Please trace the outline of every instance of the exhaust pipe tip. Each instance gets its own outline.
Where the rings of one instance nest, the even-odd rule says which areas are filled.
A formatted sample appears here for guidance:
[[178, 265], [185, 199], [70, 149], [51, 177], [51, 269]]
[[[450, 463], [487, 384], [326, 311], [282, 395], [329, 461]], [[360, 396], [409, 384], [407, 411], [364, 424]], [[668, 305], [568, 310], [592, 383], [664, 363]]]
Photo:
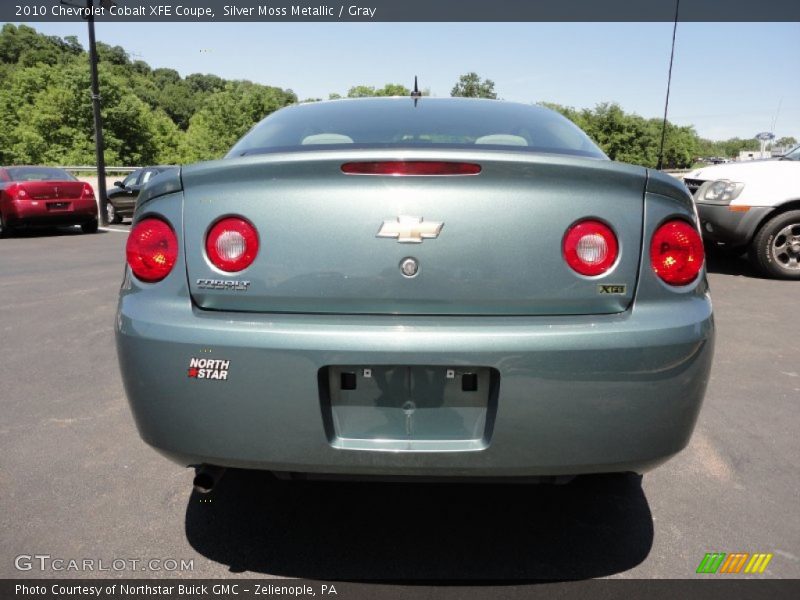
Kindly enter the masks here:
[[204, 465], [197, 468], [195, 476], [193, 480], [193, 487], [195, 491], [201, 494], [207, 494], [211, 492], [219, 481], [225, 472], [225, 468], [212, 465]]

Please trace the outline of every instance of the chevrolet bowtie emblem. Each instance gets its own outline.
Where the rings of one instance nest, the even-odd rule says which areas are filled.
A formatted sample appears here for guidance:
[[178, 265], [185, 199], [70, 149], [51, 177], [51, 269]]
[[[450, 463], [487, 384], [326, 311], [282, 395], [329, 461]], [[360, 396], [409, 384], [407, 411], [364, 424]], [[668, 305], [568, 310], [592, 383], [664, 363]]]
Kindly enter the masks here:
[[390, 220], [384, 221], [376, 236], [377, 237], [395, 238], [399, 243], [420, 243], [425, 239], [433, 239], [437, 238], [444, 224], [443, 222], [424, 222], [422, 217], [404, 216], [399, 216], [395, 221]]

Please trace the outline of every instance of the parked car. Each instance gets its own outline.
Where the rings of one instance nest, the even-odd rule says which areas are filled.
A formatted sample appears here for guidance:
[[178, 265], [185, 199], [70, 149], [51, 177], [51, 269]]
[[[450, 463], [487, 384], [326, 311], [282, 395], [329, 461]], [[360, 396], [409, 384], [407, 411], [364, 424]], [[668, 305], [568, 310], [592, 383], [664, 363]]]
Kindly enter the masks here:
[[185, 166], [153, 181], [143, 190], [126, 247], [127, 263], [115, 322], [119, 363], [128, 398], [142, 439], [181, 465], [198, 467], [197, 488], [208, 491], [225, 466], [329, 476], [527, 477], [538, 481], [597, 472], [643, 472], [667, 460], [687, 444], [702, 402], [713, 354], [714, 328], [701, 240], [692, 200], [681, 181], [646, 168], [612, 162], [571, 122], [547, 108], [492, 100], [429, 97], [356, 99], [304, 104], [277, 110], [246, 134], [222, 160]]
[[712, 243], [721, 243], [732, 249], [748, 253], [750, 260], [766, 276], [789, 279], [800, 279], [800, 145], [780, 158], [760, 161], [747, 161], [698, 169], [687, 174], [683, 179], [695, 199], [705, 238]]
[[171, 166], [151, 166], [137, 169], [128, 175], [124, 180], [114, 182], [114, 187], [107, 191], [107, 219], [109, 223], [120, 223], [123, 218], [132, 218], [138, 197], [141, 190], [150, 179], [161, 173], [177, 167]]
[[84, 233], [95, 233], [98, 228], [98, 218], [97, 205], [92, 187], [59, 168], [36, 166], [0, 166], [0, 235], [11, 235], [20, 228], [47, 227], [66, 225], [80, 225]]

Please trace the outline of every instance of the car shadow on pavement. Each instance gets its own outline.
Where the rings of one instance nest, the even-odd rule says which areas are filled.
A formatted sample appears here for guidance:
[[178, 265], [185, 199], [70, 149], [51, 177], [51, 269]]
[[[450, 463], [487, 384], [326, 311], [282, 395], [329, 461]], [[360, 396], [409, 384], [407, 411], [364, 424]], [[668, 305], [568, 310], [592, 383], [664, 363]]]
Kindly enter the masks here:
[[67, 226], [63, 227], [57, 227], [51, 228], [47, 227], [39, 228], [22, 229], [14, 230], [13, 235], [9, 236], [9, 239], [18, 238], [42, 238], [57, 237], [80, 236], [105, 234], [107, 232], [101, 229], [94, 233], [88, 234], [83, 233], [79, 227], [72, 227]]
[[193, 549], [209, 559], [227, 565], [231, 572], [252, 572], [291, 577], [330, 580], [352, 580], [477, 582], [571, 580], [605, 576], [631, 569], [646, 559], [653, 542], [653, 525], [649, 506], [641, 487], [641, 477], [634, 475], [581, 477], [566, 485], [494, 484], [371, 483], [279, 481], [268, 473], [230, 469], [210, 495], [191, 494], [186, 513], [186, 535]]
[[739, 275], [754, 278], [764, 278], [753, 266], [749, 261], [746, 255], [723, 249], [707, 249], [706, 254], [706, 267], [708, 272], [712, 273], [728, 275]]

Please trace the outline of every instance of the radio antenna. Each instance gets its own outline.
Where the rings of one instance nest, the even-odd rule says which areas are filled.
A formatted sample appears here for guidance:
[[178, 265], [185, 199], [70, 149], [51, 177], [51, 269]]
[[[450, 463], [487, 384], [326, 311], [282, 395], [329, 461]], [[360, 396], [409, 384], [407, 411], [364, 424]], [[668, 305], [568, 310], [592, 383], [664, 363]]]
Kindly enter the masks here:
[[414, 88], [412, 92], [411, 93], [411, 97], [414, 98], [418, 98], [422, 97], [422, 93], [419, 91], [418, 86], [417, 76], [415, 74], [414, 83]]
[[423, 94], [419, 91], [418, 86], [417, 76], [415, 74], [414, 81], [414, 88], [410, 95], [410, 96], [414, 101], [414, 107], [416, 108], [419, 100]]
[[663, 161], [668, 110], [673, 62], [674, 58], [675, 42], [678, 19], [680, 0], [676, 0], [675, 13], [673, 29], [671, 50], [667, 85], [662, 131], [657, 169], [661, 170], [663, 166]]

